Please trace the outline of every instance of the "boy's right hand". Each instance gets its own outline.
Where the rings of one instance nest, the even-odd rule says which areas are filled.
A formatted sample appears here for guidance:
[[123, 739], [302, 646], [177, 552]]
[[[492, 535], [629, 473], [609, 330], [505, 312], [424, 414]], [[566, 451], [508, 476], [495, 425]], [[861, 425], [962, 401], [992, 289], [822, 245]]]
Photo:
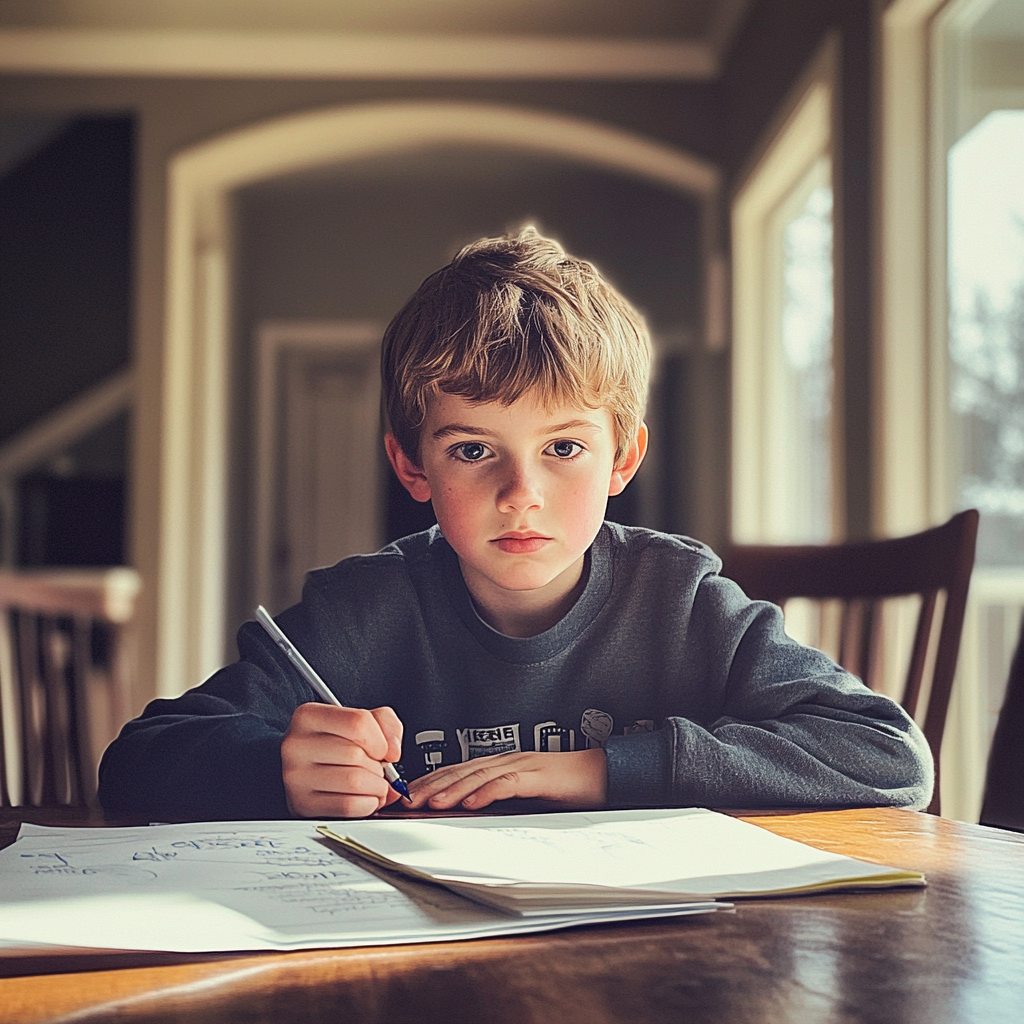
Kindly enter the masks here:
[[289, 808], [294, 815], [304, 817], [366, 817], [400, 797], [384, 778], [383, 761], [397, 762], [401, 756], [402, 723], [390, 707], [371, 710], [334, 706], [321, 703], [306, 703], [295, 710], [281, 747], [283, 779]]

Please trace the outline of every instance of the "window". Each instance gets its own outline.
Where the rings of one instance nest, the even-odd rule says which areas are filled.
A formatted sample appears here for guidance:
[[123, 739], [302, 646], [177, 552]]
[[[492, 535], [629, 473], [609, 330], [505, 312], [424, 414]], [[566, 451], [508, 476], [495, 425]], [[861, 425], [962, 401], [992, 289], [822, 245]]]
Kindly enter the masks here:
[[732, 531], [735, 540], [745, 542], [825, 542], [842, 533], [839, 454], [835, 381], [832, 153], [832, 45], [830, 41], [813, 64], [787, 108], [788, 113], [737, 194], [733, 207], [734, 288], [733, 419], [733, 474]]
[[[1024, 567], [1024, 8], [1015, 0], [1020, 26], [1019, 97], [1007, 89], [986, 90], [983, 83], [994, 76], [989, 62], [956, 67], [946, 134], [944, 141], [947, 175], [947, 236], [946, 287], [948, 306], [949, 404], [954, 426], [953, 500], [956, 505], [977, 507], [983, 514], [979, 530], [978, 565]], [[995, 50], [995, 40], [974, 39], [974, 51]], [[992, 4], [989, 15], [1008, 4]], [[943, 35], [964, 35], [946, 27]]]
[[944, 252], [938, 252], [932, 269], [936, 340], [946, 354], [946, 394], [937, 396], [947, 418], [946, 464], [941, 471], [950, 508], [977, 507], [981, 513], [972, 606], [965, 630], [961, 685], [971, 696], [965, 750], [973, 759], [966, 774], [963, 814], [975, 821], [987, 754], [1004, 693], [1010, 658], [1024, 607], [1024, 5], [1018, 0], [959, 0], [947, 4], [935, 20], [932, 32], [934, 125], [932, 134], [933, 224], [935, 238], [945, 238]]
[[876, 359], [878, 370], [877, 410], [876, 529], [881, 534], [901, 534], [942, 521], [958, 508], [974, 506], [982, 511], [978, 553], [942, 755], [943, 814], [965, 821], [978, 820], [988, 752], [1024, 604], [1024, 368], [1024, 220], [1024, 7], [1019, 0], [893, 0], [883, 14], [881, 191], [882, 215], [878, 261], [881, 302]]

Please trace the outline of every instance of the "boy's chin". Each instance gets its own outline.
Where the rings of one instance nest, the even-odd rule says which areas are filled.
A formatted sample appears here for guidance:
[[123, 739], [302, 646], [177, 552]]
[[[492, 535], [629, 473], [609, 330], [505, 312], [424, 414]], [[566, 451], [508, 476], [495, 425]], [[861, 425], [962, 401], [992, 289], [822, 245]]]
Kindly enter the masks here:
[[477, 576], [483, 576], [492, 587], [514, 594], [519, 593], [525, 595], [542, 592], [557, 586], [561, 573], [549, 573], [526, 573], [522, 572], [502, 573], [482, 573]]
[[534, 555], [507, 555], [495, 552], [499, 556], [477, 561], [458, 556], [464, 576], [469, 581], [477, 582], [510, 592], [526, 592], [542, 590], [554, 584], [572, 567], [572, 562], [568, 565], [544, 563]]
[[510, 594], [519, 594], [524, 597], [550, 594], [555, 601], [562, 597], [561, 592], [574, 587], [580, 578], [580, 570], [575, 559], [570, 565], [533, 565], [527, 564], [498, 568], [488, 567], [488, 570], [478, 571], [477, 576], [482, 577], [493, 587]]

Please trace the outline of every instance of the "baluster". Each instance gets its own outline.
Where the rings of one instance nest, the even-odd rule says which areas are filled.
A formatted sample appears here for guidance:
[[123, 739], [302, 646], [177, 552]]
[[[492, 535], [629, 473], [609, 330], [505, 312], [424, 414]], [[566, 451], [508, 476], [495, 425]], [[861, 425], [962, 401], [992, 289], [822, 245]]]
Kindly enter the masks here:
[[70, 781], [69, 718], [67, 669], [69, 646], [67, 637], [55, 616], [41, 616], [43, 681], [46, 695], [45, 750], [52, 784], [52, 798], [58, 805], [70, 802]]
[[20, 704], [14, 672], [14, 650], [11, 626], [11, 611], [7, 606], [0, 604], [0, 807], [9, 807], [13, 805], [17, 795], [13, 790], [13, 780], [8, 780], [8, 751], [6, 735], [11, 723], [17, 723], [20, 719]]
[[70, 716], [68, 736], [73, 749], [73, 755], [70, 775], [73, 793], [69, 802], [85, 806], [95, 801], [96, 783], [92, 769], [92, 745], [90, 728], [89, 687], [92, 658], [92, 641], [93, 620], [76, 616], [72, 624], [72, 642], [68, 691]]
[[17, 614], [17, 643], [22, 721], [23, 803], [32, 807], [54, 802], [53, 781], [48, 768], [44, 730], [46, 720], [45, 693], [41, 683], [38, 616], [29, 611], [22, 611]]

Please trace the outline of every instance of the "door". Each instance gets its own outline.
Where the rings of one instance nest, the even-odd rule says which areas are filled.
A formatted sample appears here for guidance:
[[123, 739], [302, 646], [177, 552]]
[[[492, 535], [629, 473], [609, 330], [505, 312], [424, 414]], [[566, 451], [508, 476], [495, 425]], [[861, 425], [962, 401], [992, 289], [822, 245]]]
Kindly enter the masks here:
[[376, 551], [382, 542], [381, 459], [379, 420], [379, 325], [364, 322], [267, 323], [259, 329], [260, 379], [257, 407], [258, 465], [257, 470], [256, 599], [276, 613], [299, 599], [305, 574], [312, 568], [330, 565], [349, 555]]

